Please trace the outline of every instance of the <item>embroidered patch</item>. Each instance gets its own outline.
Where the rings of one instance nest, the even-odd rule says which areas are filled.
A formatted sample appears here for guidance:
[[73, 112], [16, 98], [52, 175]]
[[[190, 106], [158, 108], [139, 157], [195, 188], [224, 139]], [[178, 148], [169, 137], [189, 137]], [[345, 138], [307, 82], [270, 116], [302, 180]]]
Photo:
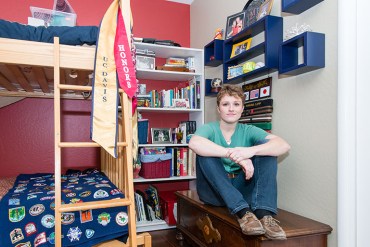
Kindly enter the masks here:
[[18, 193], [22, 192], [27, 188], [24, 187], [20, 187], [22, 188], [16, 188], [14, 191], [14, 193]]
[[27, 198], [27, 200], [33, 199], [38, 197], [37, 196], [32, 194], [33, 195], [28, 195]]
[[92, 210], [83, 210], [85, 211], [80, 211], [80, 219], [81, 223], [84, 223], [89, 222], [93, 220]]
[[98, 190], [95, 192], [93, 197], [97, 199], [99, 199], [104, 198], [109, 196], [109, 195], [106, 191], [99, 189], [101, 190]]
[[38, 235], [37, 236], [34, 241], [34, 246], [37, 247], [39, 245], [47, 242], [46, 238], [46, 234], [47, 233], [43, 232]]
[[61, 216], [61, 223], [64, 225], [68, 225], [74, 222], [75, 221], [75, 217], [74, 213], [62, 213]]
[[104, 226], [106, 226], [109, 222], [110, 224], [111, 215], [105, 212], [98, 215], [98, 223]]
[[119, 212], [116, 216], [116, 223], [121, 226], [125, 226], [128, 222], [128, 216], [126, 212]]
[[36, 226], [35, 223], [31, 222], [27, 224], [26, 223], [25, 229], [26, 235], [27, 237], [37, 232]]
[[70, 192], [71, 193], [67, 193], [66, 196], [67, 197], [72, 198], [70, 197], [75, 197], [76, 195], [76, 193]]
[[17, 228], [13, 230], [10, 233], [10, 237], [12, 244], [14, 244], [24, 239], [24, 236], [21, 229], [19, 228]]
[[50, 228], [54, 227], [55, 221], [55, 219], [53, 215], [49, 214], [45, 215], [44, 215], [41, 220], [41, 223], [44, 227], [48, 228]]
[[69, 201], [73, 204], [78, 203], [82, 203], [83, 201], [79, 198], [73, 198]]
[[91, 195], [91, 191], [83, 191], [85, 192], [82, 192], [78, 195], [81, 197], [87, 197]]
[[118, 189], [114, 189], [110, 191], [111, 196], [112, 195], [115, 195], [122, 194], [120, 190]]
[[33, 205], [29, 210], [29, 214], [33, 216], [35, 216], [39, 215], [45, 211], [45, 209], [44, 205], [40, 204], [35, 204], [37, 205]]
[[68, 189], [63, 189], [61, 190], [63, 193], [67, 193], [65, 194], [72, 192], [72, 190]]
[[16, 247], [31, 247], [31, 242], [29, 241], [25, 243], [20, 243], [15, 246]]
[[47, 239], [49, 243], [54, 244], [55, 244], [55, 232], [52, 232], [48, 237]]
[[36, 183], [32, 186], [38, 187], [42, 187], [47, 185], [44, 183]]
[[17, 207], [15, 208], [9, 209], [9, 220], [12, 222], [18, 222], [22, 220], [25, 216], [25, 207], [23, 206], [19, 207]]
[[93, 238], [93, 236], [95, 232], [94, 230], [90, 229], [86, 229], [85, 234], [86, 238], [90, 239], [92, 236]]
[[42, 201], [47, 200], [51, 200], [55, 199], [55, 196], [46, 196], [39, 199]]
[[94, 186], [97, 188], [106, 187], [110, 188], [112, 187], [108, 184], [98, 184]]
[[80, 238], [82, 234], [82, 231], [77, 227], [73, 227], [68, 230], [68, 234], [67, 235], [69, 239], [71, 242], [75, 241], [79, 241]]
[[18, 198], [10, 198], [8, 202], [8, 205], [11, 206], [19, 206], [20, 204], [20, 199]]

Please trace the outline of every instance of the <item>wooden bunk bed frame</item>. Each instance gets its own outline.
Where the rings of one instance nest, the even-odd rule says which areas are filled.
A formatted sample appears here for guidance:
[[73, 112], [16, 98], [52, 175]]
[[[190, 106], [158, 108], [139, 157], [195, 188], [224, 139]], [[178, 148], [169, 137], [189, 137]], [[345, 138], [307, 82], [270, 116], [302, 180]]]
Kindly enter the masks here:
[[119, 122], [119, 137], [118, 148], [119, 158], [115, 159], [101, 148], [101, 169], [125, 195], [124, 199], [107, 200], [96, 202], [61, 205], [61, 148], [100, 147], [96, 142], [61, 142], [60, 109], [60, 98], [79, 99], [85, 98], [92, 91], [90, 75], [94, 69], [95, 47], [76, 47], [59, 44], [59, 39], [55, 38], [55, 44], [0, 38], [0, 96], [35, 97], [41, 97], [54, 98], [55, 138], [55, 246], [61, 246], [61, 213], [82, 210], [123, 206], [127, 206], [129, 219], [129, 236], [127, 244], [114, 240], [99, 244], [98, 247], [114, 246], [132, 246], [143, 245], [147, 247], [151, 247], [151, 237], [148, 233], [136, 234], [136, 224], [133, 180], [132, 140], [132, 130], [131, 101], [121, 89], [120, 96], [122, 104], [122, 116]]

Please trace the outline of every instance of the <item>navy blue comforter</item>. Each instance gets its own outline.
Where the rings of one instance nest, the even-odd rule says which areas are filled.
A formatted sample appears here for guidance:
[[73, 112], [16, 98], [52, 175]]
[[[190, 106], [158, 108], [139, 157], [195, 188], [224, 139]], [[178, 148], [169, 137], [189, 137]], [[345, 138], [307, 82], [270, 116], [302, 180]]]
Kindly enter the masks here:
[[24, 40], [52, 43], [54, 42], [54, 37], [60, 37], [60, 44], [73, 45], [81, 45], [86, 44], [91, 45], [95, 45], [97, 40], [98, 32], [98, 27], [94, 26], [77, 26], [73, 27], [61, 26], [39, 27], [35, 27], [21, 24], [16, 22], [11, 22], [4, 20], [0, 20], [0, 38], [6, 38]]
[[[4, 196], [0, 203], [0, 246], [4, 247], [19, 246], [54, 246], [54, 225], [55, 221], [54, 216], [54, 181], [53, 174], [21, 174], [17, 178], [13, 188]], [[62, 214], [62, 246], [73, 246], [88, 247], [106, 240], [127, 236], [128, 226], [127, 207], [117, 207], [66, 213]], [[66, 204], [117, 198], [122, 198], [123, 194], [104, 174], [96, 170], [85, 172], [80, 172], [62, 176], [62, 202]]]

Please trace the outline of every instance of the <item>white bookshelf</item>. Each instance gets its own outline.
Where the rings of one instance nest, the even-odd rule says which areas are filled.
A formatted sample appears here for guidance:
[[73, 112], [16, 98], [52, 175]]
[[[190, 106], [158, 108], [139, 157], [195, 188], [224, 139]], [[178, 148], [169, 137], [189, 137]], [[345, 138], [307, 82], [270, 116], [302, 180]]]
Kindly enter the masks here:
[[[154, 112], [157, 114], [163, 114], [163, 117], [170, 118], [172, 114], [182, 113], [188, 113], [188, 121], [196, 121], [197, 126], [200, 126], [204, 124], [204, 62], [204, 53], [203, 49], [198, 49], [179, 47], [158, 45], [152, 44], [135, 42], [136, 49], [147, 50], [154, 51], [156, 58], [181, 57], [183, 58], [194, 57], [194, 68], [195, 72], [183, 72], [159, 70], [137, 69], [137, 78], [140, 79], [168, 81], [168, 83], [181, 82], [189, 81], [195, 79], [200, 82], [200, 109], [172, 108], [160, 108], [138, 107], [138, 112]], [[176, 226], [168, 226], [165, 221], [159, 220], [152, 221], [143, 221], [137, 222], [137, 232], [159, 230], [173, 228]], [[190, 180], [190, 188], [195, 186], [191, 183], [195, 183], [196, 176], [176, 176], [177, 177], [147, 179], [141, 178], [134, 179], [134, 183], [161, 182], [185, 180]], [[139, 147], [187, 147], [187, 144], [139, 144]]]

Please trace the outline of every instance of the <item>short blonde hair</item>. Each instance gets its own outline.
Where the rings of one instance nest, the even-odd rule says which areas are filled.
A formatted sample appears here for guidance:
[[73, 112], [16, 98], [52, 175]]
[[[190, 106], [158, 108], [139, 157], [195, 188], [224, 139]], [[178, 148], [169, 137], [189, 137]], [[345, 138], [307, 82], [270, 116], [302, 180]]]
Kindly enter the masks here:
[[244, 104], [245, 98], [244, 92], [242, 88], [239, 86], [235, 85], [231, 85], [227, 84], [227, 85], [224, 84], [221, 90], [218, 92], [217, 97], [217, 106], [219, 106], [221, 99], [226, 95], [231, 96], [238, 97], [242, 99], [242, 103]]

